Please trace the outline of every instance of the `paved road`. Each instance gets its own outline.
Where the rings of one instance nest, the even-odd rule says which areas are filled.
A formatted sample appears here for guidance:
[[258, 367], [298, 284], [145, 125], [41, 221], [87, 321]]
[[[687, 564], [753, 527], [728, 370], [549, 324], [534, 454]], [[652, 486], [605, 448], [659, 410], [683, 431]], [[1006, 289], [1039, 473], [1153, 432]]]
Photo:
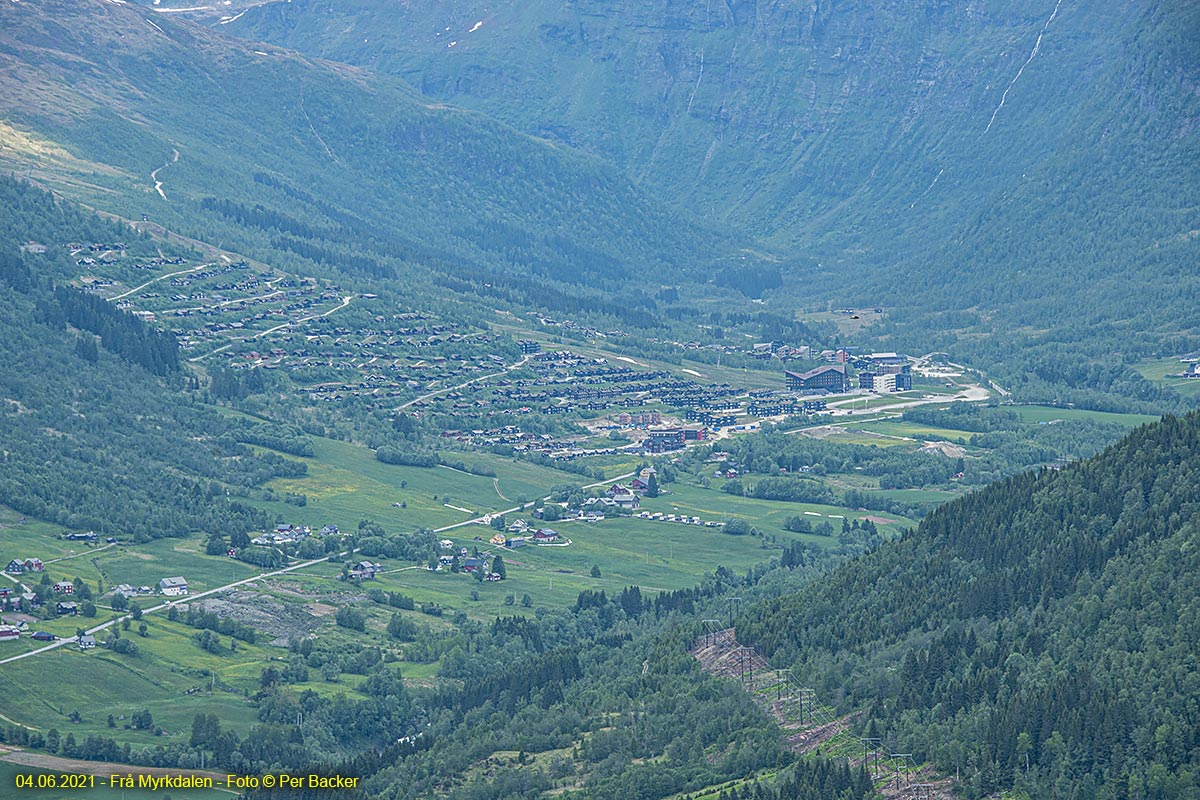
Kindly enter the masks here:
[[[186, 603], [246, 585], [268, 578], [289, 573], [328, 561], [328, 557], [322, 557], [229, 583], [209, 590], [181, 598]], [[0, 660], [1, 665], [42, 654], [76, 642], [76, 637], [67, 637], [48, 644], [40, 648], [5, 658]], [[484, 517], [516, 512], [533, 507], [536, 501], [531, 501], [525, 504], [435, 529], [435, 534], [474, 524], [483, 524]], [[119, 623], [131, 615], [125, 615], [85, 629], [85, 633], [93, 635]], [[632, 477], [636, 472], [630, 472], [613, 478], [587, 485], [584, 489], [593, 488]], [[175, 602], [167, 601], [143, 610], [143, 614], [155, 613], [171, 607]], [[15, 577], [5, 574], [10, 580], [17, 581]]]
[[179, 275], [200, 271], [216, 265], [213, 263], [206, 263], [195, 267], [175, 272], [162, 275], [154, 278], [121, 294], [108, 298], [109, 302], [120, 300], [138, 292], [147, 287], [157, 282]]
[[950, 402], [954, 401], [969, 402], [980, 402], [989, 399], [991, 395], [988, 390], [980, 386], [971, 386], [953, 396], [945, 395], [933, 395], [919, 399], [910, 399], [898, 398], [897, 402], [886, 405], [878, 405], [873, 407], [861, 409], [854, 409], [854, 403], [870, 398], [875, 398], [879, 395], [865, 395], [829, 402], [829, 407], [844, 411], [849, 415], [860, 415], [887, 412], [924, 405]]
[[[537, 501], [530, 501], [522, 505], [518, 505], [508, 509], [493, 512], [460, 522], [434, 529], [435, 534], [474, 524], [486, 524], [484, 519], [500, 515], [504, 515], [533, 507]], [[581, 487], [585, 490], [628, 479], [636, 475], [636, 471], [627, 473]], [[548, 501], [549, 496], [542, 498], [542, 502]]]
[[[267, 573], [263, 573], [196, 594], [186, 596], [183, 600], [189, 602], [268, 578], [288, 573], [327, 561], [329, 557], [325, 557], [300, 563]], [[66, 637], [37, 649], [6, 658], [0, 660], [0, 665], [45, 653], [75, 642], [77, 637]], [[130, 616], [126, 615], [105, 622], [91, 628], [85, 629], [85, 633], [92, 634], [102, 631]], [[168, 601], [143, 610], [143, 614], [154, 613], [171, 607], [174, 602]]]
[[68, 560], [84, 556], [93, 555], [110, 548], [118, 546], [119, 543], [109, 543], [100, 547], [45, 561], [44, 563], [49, 564], [57, 563]]
[[348, 295], [342, 298], [342, 303], [322, 313], [295, 320], [291, 320], [263, 331], [239, 337], [232, 338], [230, 342], [207, 353], [191, 358], [188, 362], [197, 362], [228, 349], [239, 342], [261, 338], [281, 330], [303, 325], [312, 320], [328, 316], [347, 307], [354, 296]]
[[523, 357], [517, 362], [499, 371], [485, 375], [476, 377], [455, 386], [445, 388], [419, 396], [396, 407], [395, 410], [402, 410], [424, 400], [469, 386], [478, 382], [503, 375], [524, 366], [531, 359], [528, 355]]

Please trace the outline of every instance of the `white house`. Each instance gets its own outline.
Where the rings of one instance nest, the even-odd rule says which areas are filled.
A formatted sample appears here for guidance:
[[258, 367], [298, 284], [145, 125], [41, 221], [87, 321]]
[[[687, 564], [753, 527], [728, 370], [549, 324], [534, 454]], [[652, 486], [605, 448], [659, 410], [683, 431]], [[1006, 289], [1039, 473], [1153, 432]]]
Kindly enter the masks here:
[[188, 586], [185, 578], [176, 576], [162, 579], [159, 583], [159, 590], [163, 596], [182, 596], [188, 594]]

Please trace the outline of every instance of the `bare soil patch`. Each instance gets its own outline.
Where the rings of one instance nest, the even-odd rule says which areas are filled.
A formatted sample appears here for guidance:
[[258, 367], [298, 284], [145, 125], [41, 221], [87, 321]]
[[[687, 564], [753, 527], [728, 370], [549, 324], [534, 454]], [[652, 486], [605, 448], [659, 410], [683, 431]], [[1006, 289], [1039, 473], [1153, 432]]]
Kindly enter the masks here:
[[239, 588], [221, 597], [207, 598], [202, 601], [204, 611], [217, 614], [220, 618], [229, 618], [276, 636], [270, 643], [279, 646], [286, 646], [290, 639], [302, 638], [315, 630], [320, 624], [319, 618], [299, 603], [286, 603], [269, 595]]
[[959, 445], [944, 441], [934, 441], [925, 443], [921, 449], [926, 452], [935, 452], [951, 458], [962, 458], [965, 454], [965, 449]]

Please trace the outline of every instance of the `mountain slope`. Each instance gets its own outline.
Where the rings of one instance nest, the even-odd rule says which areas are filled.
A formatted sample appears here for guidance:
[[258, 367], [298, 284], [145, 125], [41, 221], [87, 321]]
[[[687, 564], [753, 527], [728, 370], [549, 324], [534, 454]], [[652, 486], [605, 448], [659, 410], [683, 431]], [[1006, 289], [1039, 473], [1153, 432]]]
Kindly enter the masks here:
[[797, 594], [763, 604], [738, 626], [738, 640], [756, 642], [777, 661], [816, 681], [823, 692], [842, 694], [849, 705], [866, 705], [869, 735], [884, 735], [888, 745], [934, 760], [945, 772], [961, 771], [970, 797], [1013, 786], [1035, 797], [1194, 797], [1200, 727], [1193, 701], [1200, 687], [1195, 673], [1200, 589], [1200, 414], [1145, 426], [1100, 455], [1057, 472], [1048, 470], [1016, 477], [937, 509], [914, 533], [840, 569]]
[[1183, 409], [1180, 398], [1157, 391], [1121, 362], [1196, 351], [1200, 338], [1191, 309], [1200, 287], [1200, 169], [1200, 91], [1200, 8], [1179, 3], [952, 2], [816, 3], [802, 9], [776, 0], [720, 3], [474, 2], [392, 4], [295, 2], [255, 4], [220, 29], [406, 78], [430, 98], [483, 110], [529, 132], [593, 152], [616, 165], [640, 185], [663, 191], [685, 208], [762, 238], [783, 255], [784, 287], [772, 293], [785, 307], [888, 306], [892, 323], [873, 332], [891, 339], [885, 349], [942, 349], [987, 370], [1026, 399], [1128, 409]]
[[[1097, 156], [1137, 141], [1166, 157], [1195, 111], [1196, 60], [1183, 47], [1198, 31], [1195, 12], [1162, 4], [991, 3], [987, 8], [964, 2], [814, 4], [805, 10], [780, 2], [606, 4], [601, 2], [453, 3], [380, 6], [363, 0], [335, 4], [302, 1], [256, 4], [223, 29], [405, 77], [429, 96], [482, 109], [526, 130], [598, 153], [646, 184], [668, 188], [706, 214], [729, 219], [783, 242], [809, 244], [812, 236], [833, 236], [844, 243], [871, 244], [879, 227], [900, 235], [915, 224], [962, 222], [994, 206], [1038, 172], [1062, 170], [1055, 158], [1070, 149]], [[1148, 140], [1147, 122], [1173, 135], [1162, 141]]]
[[[641, 273], [676, 275], [731, 249], [728, 241], [682, 219], [600, 161], [515, 132], [485, 117], [423, 102], [401, 82], [341, 65], [322, 63], [265, 45], [248, 45], [184, 21], [134, 6], [90, 1], [5, 4], [0, 12], [0, 98], [4, 164], [79, 197], [135, 218], [142, 213], [180, 230], [213, 232], [263, 260], [309, 258], [381, 276], [433, 272], [485, 278], [547, 275], [577, 283]], [[210, 197], [266, 209], [254, 224], [237, 224], [201, 201]], [[314, 258], [296, 239], [325, 241], [327, 254]]]
[[174, 337], [154, 330], [99, 298], [65, 285], [75, 266], [64, 243], [128, 241], [132, 252], [155, 254], [154, 243], [130, 238], [128, 229], [55, 203], [48, 194], [5, 178], [0, 180], [0, 377], [0, 505], [59, 525], [142, 541], [163, 536], [183, 536], [196, 531], [246, 531], [266, 526], [270, 517], [244, 500], [250, 489], [276, 476], [303, 475], [306, 466], [273, 454], [256, 454], [239, 442], [255, 441], [251, 428], [187, 401]]

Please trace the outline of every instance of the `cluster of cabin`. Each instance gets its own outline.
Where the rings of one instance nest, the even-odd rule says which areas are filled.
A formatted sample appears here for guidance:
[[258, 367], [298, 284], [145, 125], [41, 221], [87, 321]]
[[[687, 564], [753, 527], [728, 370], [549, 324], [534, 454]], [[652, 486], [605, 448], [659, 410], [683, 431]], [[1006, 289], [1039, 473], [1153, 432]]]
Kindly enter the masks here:
[[[176, 302], [197, 304], [168, 310], [176, 318], [205, 318], [204, 322], [188, 329], [180, 334], [180, 348], [188, 351], [204, 349], [283, 324], [298, 324], [336, 306], [342, 300], [335, 289], [329, 288], [323, 290], [307, 285], [300, 288], [249, 298], [231, 303], [218, 299], [223, 295], [198, 292], [188, 296], [176, 295]], [[246, 359], [240, 355], [235, 357], [230, 365], [246, 366]], [[269, 363], [273, 360], [259, 355], [255, 364]], [[253, 308], [262, 309], [249, 314]]]
[[[759, 393], [731, 383], [709, 383], [640, 365], [630, 358], [595, 358], [568, 349], [544, 350], [542, 341], [521, 338], [515, 344], [533, 378], [505, 375], [514, 342], [482, 329], [440, 319], [421, 310], [374, 316], [369, 324], [351, 327], [323, 315], [344, 300], [337, 284], [271, 271], [255, 272], [238, 262], [170, 276], [171, 298], [144, 291], [122, 301], [138, 314], [176, 315], [182, 348], [202, 351], [221, 342], [234, 343], [220, 358], [231, 369], [284, 370], [310, 402], [335, 403], [346, 401], [390, 409], [428, 391], [406, 407], [414, 415], [434, 413], [460, 418], [470, 430], [443, 434], [475, 448], [508, 447], [562, 461], [629, 452], [656, 454], [675, 452], [724, 429], [740, 429], [757, 419], [816, 414], [825, 410], [818, 396], [846, 392], [856, 386], [874, 391], [897, 392], [912, 388], [909, 360], [896, 354], [854, 355], [851, 348], [817, 352], [809, 346], [777, 341], [724, 345], [648, 340], [689, 350], [708, 349], [789, 363], [820, 360], [820, 365], [807, 371], [785, 371], [786, 392]], [[614, 424], [614, 443], [594, 441], [596, 435], [554, 435], [521, 430], [521, 416], [579, 415], [592, 421], [607, 413]], [[621, 330], [604, 331], [530, 312], [539, 325], [606, 340], [626, 336]], [[255, 543], [276, 545], [292, 543], [284, 533]], [[256, 334], [278, 328], [266, 347]], [[370, 307], [375, 295], [362, 294], [353, 299]], [[245, 272], [232, 282], [222, 277], [236, 270]], [[188, 316], [204, 317], [189, 328]], [[507, 416], [505, 425], [486, 422]]]
[[535, 528], [521, 520], [512, 525], [508, 526], [504, 532], [498, 532], [492, 536], [488, 543], [509, 549], [518, 549], [529, 544], [539, 545], [560, 544], [560, 536], [557, 531], [546, 527], [539, 527]]
[[384, 571], [381, 564], [365, 560], [361, 560], [351, 565], [341, 577], [345, 580], [352, 580], [356, 581], [371, 580], [375, 579], [377, 575]]
[[[251, 544], [263, 546], [279, 546], [297, 543], [312, 535], [311, 526], [284, 523], [278, 525], [271, 531], [266, 532], [251, 540]], [[321, 535], [325, 535], [329, 532], [337, 533], [337, 526], [327, 526], [321, 530]]]
[[436, 571], [453, 570], [456, 560], [460, 572], [471, 575], [480, 574], [486, 582], [498, 582], [504, 578], [498, 573], [491, 571], [490, 563], [486, 557], [478, 553], [469, 554], [467, 548], [459, 548], [456, 552], [453, 542], [444, 539], [441, 543], [442, 549], [450, 551], [439, 556]]
[[26, 558], [24, 559], [13, 559], [5, 566], [5, 573], [12, 575], [18, 575], [26, 573], [41, 572], [45, 571], [45, 565], [40, 558]]
[[[494, 403], [525, 403], [514, 412], [551, 414], [603, 410], [614, 404], [644, 408], [613, 413], [599, 431], [628, 431], [636, 441], [630, 446], [602, 448], [586, 447], [587, 437], [554, 437], [523, 432], [518, 424], [464, 432], [448, 430], [444, 435], [475, 446], [507, 445], [518, 451], [535, 451], [560, 460], [634, 449], [653, 454], [677, 451], [722, 429], [749, 430], [758, 427], [750, 420], [787, 416], [814, 416], [828, 410], [823, 395], [847, 393], [855, 387], [878, 392], [901, 392], [912, 388], [912, 363], [906, 356], [886, 352], [857, 356], [844, 349], [820, 354], [828, 362], [805, 372], [785, 371], [786, 390], [746, 390], [726, 384], [705, 385], [655, 372], [637, 372], [626, 367], [608, 367], [603, 360], [585, 359], [568, 351], [538, 352], [532, 356], [539, 373], [538, 379], [480, 383], [475, 389], [490, 388]], [[685, 425], [662, 425], [668, 419], [659, 409], [643, 407], [650, 402], [676, 408]], [[485, 407], [489, 402], [477, 398], [470, 408]], [[513, 408], [494, 413], [514, 413]]]
[[[490, 352], [498, 337], [482, 331], [465, 331], [458, 325], [427, 322], [423, 324], [353, 330], [342, 327], [329, 328], [321, 324], [312, 325], [302, 341], [284, 342], [284, 354], [266, 364], [299, 375], [312, 371], [338, 374], [340, 379], [323, 381], [302, 390], [311, 401], [340, 402], [351, 398], [393, 405], [397, 399], [409, 397], [431, 386], [453, 385], [504, 368], [504, 358]], [[449, 392], [438, 396], [437, 404], [463, 404], [466, 394]]]
[[624, 332], [614, 329], [602, 331], [590, 325], [582, 324], [569, 319], [559, 320], [530, 310], [529, 315], [535, 317], [540, 325], [550, 328], [557, 328], [568, 331], [575, 335], [581, 336], [588, 339], [608, 339], [626, 336]]
[[[0, 587], [0, 610], [31, 612], [48, 603], [52, 604], [53, 613], [58, 616], [78, 616], [81, 612], [80, 603], [76, 601], [77, 592], [75, 581], [59, 580], [49, 585], [49, 593], [38, 587], [38, 592], [19, 582], [14, 585]], [[127, 598], [150, 595], [156, 593], [166, 598], [183, 596], [188, 593], [188, 581], [181, 576], [162, 578], [155, 588], [125, 584], [115, 585], [110, 591], [114, 597], [119, 594]], [[5, 570], [8, 574], [13, 575], [44, 571], [45, 566], [39, 558], [10, 560]], [[0, 626], [0, 641], [17, 639], [20, 635], [20, 626]], [[36, 640], [52, 641], [56, 638], [51, 634], [36, 631], [31, 637]], [[81, 649], [91, 649], [82, 642]], [[21, 625], [29, 624], [27, 619]]]

